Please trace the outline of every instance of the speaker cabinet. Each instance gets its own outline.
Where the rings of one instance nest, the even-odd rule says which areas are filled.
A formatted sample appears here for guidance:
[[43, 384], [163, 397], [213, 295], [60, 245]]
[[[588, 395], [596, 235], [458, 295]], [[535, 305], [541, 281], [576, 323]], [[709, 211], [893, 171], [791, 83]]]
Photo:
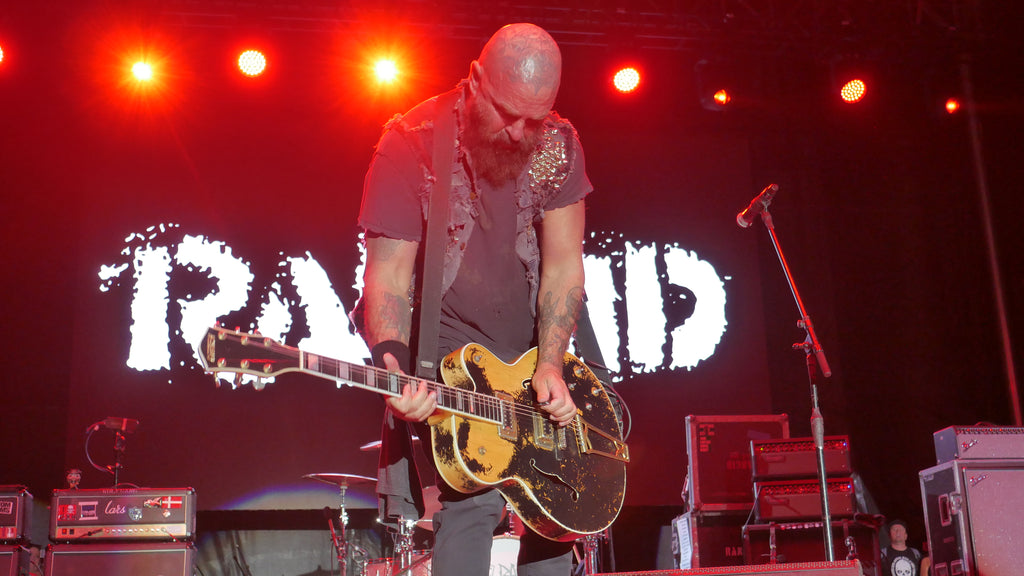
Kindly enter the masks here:
[[0, 576], [18, 576], [29, 573], [29, 554], [27, 550], [21, 546], [13, 545], [4, 545], [0, 547]]
[[1024, 459], [1014, 460], [953, 460], [919, 472], [933, 574], [937, 576], [982, 576], [1020, 573], [1024, 563]]
[[45, 564], [45, 576], [93, 576], [122, 574], [134, 576], [192, 576], [195, 559], [195, 549], [189, 543], [116, 543], [102, 544], [98, 543], [80, 544], [56, 544], [49, 546]]

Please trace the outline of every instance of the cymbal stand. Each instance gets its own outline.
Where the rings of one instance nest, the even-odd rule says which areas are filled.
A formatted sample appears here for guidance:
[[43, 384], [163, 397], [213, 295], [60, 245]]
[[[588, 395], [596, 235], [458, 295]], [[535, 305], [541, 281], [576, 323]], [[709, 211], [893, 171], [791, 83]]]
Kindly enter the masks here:
[[590, 576], [601, 572], [600, 552], [601, 543], [607, 539], [607, 531], [603, 531], [595, 534], [587, 534], [581, 539], [583, 547], [583, 555], [582, 559], [584, 576]]
[[[332, 518], [328, 518], [332, 541], [335, 548], [339, 565], [340, 576], [346, 576], [348, 565], [349, 552], [350, 546], [354, 548], [358, 548], [351, 544], [347, 540], [347, 527], [349, 519], [346, 507], [346, 496], [347, 484], [343, 481], [339, 486], [341, 505], [338, 519], [339, 529], [335, 530], [334, 523]], [[365, 551], [358, 549], [361, 553], [365, 556]]]
[[426, 560], [429, 556], [414, 563], [413, 560], [414, 544], [413, 539], [413, 531], [416, 525], [416, 520], [408, 520], [403, 517], [398, 519], [398, 531], [395, 537], [394, 558], [396, 561], [398, 569], [392, 576], [398, 576], [406, 573], [410, 571], [417, 565]]

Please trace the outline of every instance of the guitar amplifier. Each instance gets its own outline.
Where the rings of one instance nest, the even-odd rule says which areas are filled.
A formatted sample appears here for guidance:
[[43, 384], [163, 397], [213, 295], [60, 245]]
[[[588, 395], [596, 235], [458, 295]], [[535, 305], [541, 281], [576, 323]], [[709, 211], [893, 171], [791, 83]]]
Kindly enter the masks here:
[[749, 511], [753, 505], [753, 495], [750, 450], [750, 442], [776, 438], [789, 438], [788, 415], [706, 416], [687, 415], [686, 425], [688, 456], [688, 502], [690, 510], [710, 512]]
[[1010, 460], [954, 460], [920, 471], [919, 475], [933, 574], [937, 576], [983, 576], [1021, 573], [1024, 557], [1024, 459]]
[[30, 538], [30, 533], [33, 504], [33, 498], [25, 486], [15, 485], [0, 486], [0, 543], [18, 543], [26, 541]]
[[54, 490], [51, 505], [50, 539], [55, 542], [65, 542], [85, 540], [123, 540], [174, 541], [193, 538], [195, 530], [196, 504], [195, 491], [191, 488], [178, 488], [156, 489], [132, 489]]
[[952, 426], [933, 433], [937, 464], [941, 464], [957, 459], [1024, 459], [1024, 427], [974, 427]]
[[[818, 468], [817, 451], [812, 437], [751, 441], [752, 469], [753, 480], [760, 480], [818, 478]], [[852, 470], [848, 436], [828, 436], [824, 439], [824, 449], [823, 453], [826, 477], [850, 477]]]
[[101, 575], [162, 576], [194, 576], [196, 551], [192, 543], [160, 543], [152, 542], [140, 543], [118, 542], [119, 543], [55, 544], [48, 546], [45, 567], [45, 576], [97, 576]]
[[[754, 488], [756, 495], [755, 514], [759, 521], [788, 521], [821, 519], [823, 514], [821, 504], [821, 487], [818, 479], [754, 482]], [[852, 478], [827, 479], [829, 511], [832, 518], [852, 518], [856, 511], [856, 504], [854, 484]]]

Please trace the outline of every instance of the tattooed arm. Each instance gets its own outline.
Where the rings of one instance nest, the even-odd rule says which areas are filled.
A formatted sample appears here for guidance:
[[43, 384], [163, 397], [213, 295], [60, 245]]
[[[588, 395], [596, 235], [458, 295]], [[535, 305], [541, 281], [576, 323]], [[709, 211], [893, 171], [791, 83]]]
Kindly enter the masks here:
[[[363, 337], [370, 348], [387, 341], [396, 341], [408, 346], [411, 332], [411, 312], [409, 294], [418, 246], [417, 243], [377, 236], [366, 238], [367, 259], [364, 274], [365, 324]], [[421, 382], [416, 391], [408, 384], [403, 389], [401, 397], [388, 397], [387, 403], [399, 418], [412, 421], [423, 421], [436, 409], [434, 392], [428, 392], [425, 384]], [[385, 367], [391, 371], [400, 371], [399, 361], [391, 354], [384, 354]]]
[[541, 275], [538, 300], [538, 364], [532, 381], [537, 400], [559, 425], [567, 425], [575, 414], [576, 408], [569, 394], [562, 375], [563, 357], [576, 323], [584, 292], [583, 239], [585, 214], [584, 201], [580, 200], [570, 206], [546, 212], [541, 229]]

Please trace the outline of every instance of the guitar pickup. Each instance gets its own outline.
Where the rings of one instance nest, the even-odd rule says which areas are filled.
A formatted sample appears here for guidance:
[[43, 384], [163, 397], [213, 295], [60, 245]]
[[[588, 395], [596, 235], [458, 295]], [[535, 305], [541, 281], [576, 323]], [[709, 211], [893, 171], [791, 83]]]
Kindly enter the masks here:
[[514, 442], [519, 439], [518, 422], [516, 415], [516, 405], [513, 397], [508, 393], [501, 391], [494, 391], [494, 395], [498, 400], [498, 410], [499, 416], [498, 433], [499, 437]]
[[565, 428], [555, 426], [545, 413], [536, 411], [533, 415], [533, 421], [534, 443], [538, 448], [549, 451], [553, 450], [566, 448], [566, 439]]

